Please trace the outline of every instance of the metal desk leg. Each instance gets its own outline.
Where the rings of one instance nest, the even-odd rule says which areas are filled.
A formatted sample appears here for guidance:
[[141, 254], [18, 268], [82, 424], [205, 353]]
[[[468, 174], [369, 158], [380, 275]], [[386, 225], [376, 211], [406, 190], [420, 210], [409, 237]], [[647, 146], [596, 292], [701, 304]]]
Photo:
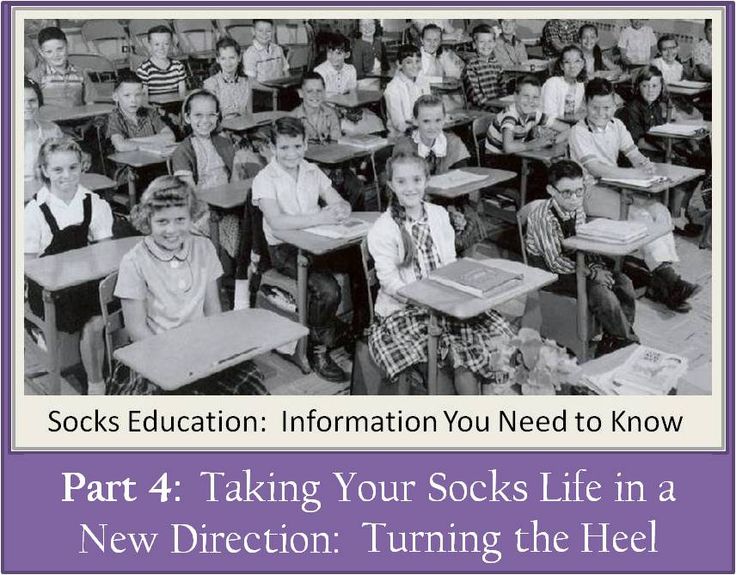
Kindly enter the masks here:
[[374, 179], [374, 183], [376, 190], [376, 194], [377, 208], [380, 213], [381, 209], [381, 192], [380, 187], [376, 165], [375, 158], [375, 152], [371, 152], [370, 156], [370, 160]]
[[530, 171], [529, 164], [529, 160], [525, 158], [522, 158], [521, 170], [520, 183], [520, 204], [519, 209], [523, 207], [526, 203], [527, 192], [528, 184], [528, 176]]
[[585, 253], [579, 250], [576, 254], [576, 270], [577, 292], [577, 326], [578, 336], [581, 343], [582, 357], [580, 358], [581, 362], [587, 361], [588, 357], [588, 345], [589, 341], [588, 326], [588, 306]]
[[[308, 287], [308, 257], [304, 254], [302, 250], [299, 250], [297, 258], [297, 306], [299, 323], [306, 326], [307, 325], [308, 311], [307, 295]], [[298, 341], [295, 359], [303, 373], [309, 373], [311, 370], [307, 356], [307, 352], [308, 336], [304, 336]]]
[[437, 395], [438, 391], [438, 361], [437, 354], [439, 337], [441, 333], [437, 316], [435, 313], [430, 312], [430, 316], [428, 332], [428, 391], [429, 395]]
[[134, 171], [132, 167], [127, 167], [127, 174], [128, 194], [129, 198], [128, 209], [131, 210], [135, 206], [137, 198], [135, 180], [135, 175]]
[[633, 201], [631, 195], [631, 190], [621, 189], [620, 192], [620, 213], [619, 218], [621, 221], [625, 221], [628, 219], [629, 207]]
[[44, 335], [47, 347], [48, 363], [48, 372], [50, 376], [50, 395], [60, 395], [61, 391], [61, 385], [59, 348], [56, 314], [55, 302], [51, 293], [44, 289], [42, 292], [42, 296], [44, 308], [44, 320], [45, 326]]
[[673, 145], [672, 138], [666, 138], [666, 142], [665, 161], [667, 163], [672, 163], [672, 147]]

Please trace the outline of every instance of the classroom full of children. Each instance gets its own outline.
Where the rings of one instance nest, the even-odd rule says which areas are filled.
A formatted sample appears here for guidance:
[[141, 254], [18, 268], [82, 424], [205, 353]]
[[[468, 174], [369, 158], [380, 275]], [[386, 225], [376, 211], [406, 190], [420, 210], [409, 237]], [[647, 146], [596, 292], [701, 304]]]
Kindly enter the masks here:
[[[25, 33], [24, 128], [25, 393], [258, 395], [277, 394], [594, 394], [585, 374], [607, 358], [622, 363], [640, 345], [685, 356], [693, 373], [710, 368], [710, 345], [661, 335], [681, 329], [683, 317], [709, 334], [709, 305], [712, 159], [711, 144], [712, 21], [708, 20], [219, 20], [139, 20], [27, 21]], [[116, 351], [200, 325], [209, 365], [182, 382]], [[239, 331], [257, 343], [219, 359], [215, 319], [229, 314], [243, 318]], [[173, 346], [168, 355], [148, 360], [163, 365], [179, 362], [187, 349]]]

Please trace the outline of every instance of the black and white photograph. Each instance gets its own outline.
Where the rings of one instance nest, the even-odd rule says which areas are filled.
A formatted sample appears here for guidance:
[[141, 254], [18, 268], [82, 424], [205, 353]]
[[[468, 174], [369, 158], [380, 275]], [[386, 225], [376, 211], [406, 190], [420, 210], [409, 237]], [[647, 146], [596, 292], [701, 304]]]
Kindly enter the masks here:
[[[23, 19], [23, 38], [23, 109], [16, 103], [14, 131], [23, 130], [24, 395], [586, 395], [621, 396], [712, 395], [713, 342], [712, 305], [722, 286], [713, 281], [713, 244], [720, 240], [722, 214], [711, 231], [713, 181], [721, 193], [724, 169], [713, 157], [723, 135], [711, 88], [723, 84], [723, 69], [712, 65], [713, 22], [709, 19], [654, 18], [597, 20], [595, 9], [580, 19], [530, 19], [535, 13], [519, 9], [517, 18], [409, 19], [411, 10], [394, 10], [395, 18], [284, 19], [276, 9], [272, 18], [228, 19], [168, 19], [114, 18], [123, 8], [89, 19]], [[628, 8], [615, 14], [636, 16], [640, 10]]]

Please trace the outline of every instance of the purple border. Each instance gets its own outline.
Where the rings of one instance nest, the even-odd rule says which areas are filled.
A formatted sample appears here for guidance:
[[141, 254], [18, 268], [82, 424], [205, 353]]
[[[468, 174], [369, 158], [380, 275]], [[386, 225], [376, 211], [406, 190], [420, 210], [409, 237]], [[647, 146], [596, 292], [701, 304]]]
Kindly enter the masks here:
[[[135, 572], [179, 573], [186, 572], [278, 572], [305, 573], [382, 571], [410, 573], [443, 572], [486, 572], [491, 569], [517, 573], [638, 572], [643, 573], [734, 572], [734, 460], [733, 456], [734, 306], [734, 203], [734, 3], [712, 1], [699, 3], [684, 2], [650, 3], [651, 8], [718, 6], [726, 9], [726, 314], [726, 453], [598, 453], [594, 452], [444, 453], [440, 463], [433, 453], [358, 453], [354, 452], [213, 454], [209, 453], [14, 453], [10, 452], [11, 350], [11, 170], [2, 170], [2, 332], [3, 429], [2, 470], [2, 572], [26, 573]], [[76, 469], [105, 480], [130, 475], [149, 483], [163, 471], [191, 482], [201, 468], [235, 472], [244, 467], [277, 473], [278, 477], [328, 480], [330, 470], [357, 470], [364, 478], [382, 479], [381, 469], [391, 469], [396, 479], [418, 478], [436, 470], [471, 481], [491, 467], [515, 479], [532, 479], [540, 469], [559, 473], [585, 467], [601, 478], [620, 470], [633, 479], [672, 478], [678, 480], [680, 503], [668, 507], [651, 503], [628, 509], [624, 504], [547, 506], [532, 503], [473, 505], [423, 504], [417, 500], [411, 507], [361, 503], [343, 507], [333, 504], [335, 491], [324, 487], [325, 510], [315, 515], [300, 514], [296, 508], [205, 505], [200, 491], [188, 485], [181, 493], [188, 507], [150, 506], [150, 498], [111, 509], [104, 505], [76, 504], [73, 519], [60, 501], [59, 473]], [[479, 529], [509, 529], [518, 514], [529, 515], [560, 529], [582, 522], [610, 521], [623, 529], [636, 529], [649, 516], [659, 519], [662, 541], [659, 554], [584, 555], [576, 554], [518, 556], [511, 553], [496, 567], [485, 565], [475, 555], [369, 555], [354, 543], [361, 532], [354, 527], [356, 516], [365, 521], [384, 520], [398, 527], [446, 529], [448, 519]], [[285, 521], [294, 529], [343, 528], [339, 555], [306, 559], [298, 555], [272, 556], [170, 556], [164, 553], [147, 557], [76, 554], [79, 521], [94, 524], [107, 521], [121, 530], [152, 530], [170, 521], [207, 522], [214, 528], [245, 531]], [[11, 135], [10, 44], [11, 7], [17, 6], [154, 7], [147, 2], [18, 2], [2, 2], [2, 165], [10, 166]], [[281, 7], [446, 6], [446, 2], [400, 3], [352, 2], [275, 2], [267, 3], [218, 2], [214, 7]], [[493, 3], [465, 2], [462, 7], [537, 6], [551, 7], [552, 3], [518, 1]], [[631, 2], [571, 2], [563, 6], [598, 8], [641, 5]], [[178, 7], [183, 3], [157, 2], [155, 7]], [[145, 518], [145, 512], [159, 513]]]

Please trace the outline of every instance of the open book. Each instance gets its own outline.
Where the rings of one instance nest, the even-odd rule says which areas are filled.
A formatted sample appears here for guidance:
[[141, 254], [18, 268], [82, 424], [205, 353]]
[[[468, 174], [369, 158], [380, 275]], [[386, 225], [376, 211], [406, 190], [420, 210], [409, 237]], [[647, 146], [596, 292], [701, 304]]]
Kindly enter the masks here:
[[669, 180], [667, 176], [656, 175], [648, 178], [601, 178], [601, 182], [605, 183], [623, 185], [628, 187], [641, 188], [648, 188], [657, 183], [665, 182]]
[[428, 186], [441, 189], [448, 189], [457, 187], [486, 179], [487, 175], [468, 172], [460, 169], [455, 169], [440, 175], [431, 176], [428, 182]]
[[365, 149], [372, 149], [388, 145], [388, 140], [385, 138], [371, 134], [358, 134], [360, 135], [342, 136], [337, 140], [339, 144], [343, 144]]
[[305, 229], [304, 231], [325, 237], [335, 239], [352, 239], [361, 237], [367, 234], [372, 224], [356, 218], [350, 218], [341, 224], [335, 224], [315, 226]]
[[489, 297], [499, 290], [508, 288], [522, 280], [524, 276], [503, 270], [473, 259], [463, 258], [433, 271], [429, 278], [447, 286], [481, 298]]
[[650, 130], [650, 134], [672, 135], [683, 136], [693, 136], [700, 133], [704, 133], [708, 132], [706, 124], [680, 124], [672, 122], [652, 127]]
[[667, 395], [672, 389], [677, 387], [678, 381], [688, 370], [688, 362], [686, 358], [654, 349], [646, 346], [639, 345], [623, 364], [602, 373], [584, 376], [582, 382], [598, 393], [604, 395]]
[[647, 233], [647, 229], [645, 225], [639, 222], [624, 221], [612, 220], [604, 218], [597, 218], [579, 227], [576, 231], [576, 236], [586, 239], [611, 243], [624, 244], [646, 237]]

